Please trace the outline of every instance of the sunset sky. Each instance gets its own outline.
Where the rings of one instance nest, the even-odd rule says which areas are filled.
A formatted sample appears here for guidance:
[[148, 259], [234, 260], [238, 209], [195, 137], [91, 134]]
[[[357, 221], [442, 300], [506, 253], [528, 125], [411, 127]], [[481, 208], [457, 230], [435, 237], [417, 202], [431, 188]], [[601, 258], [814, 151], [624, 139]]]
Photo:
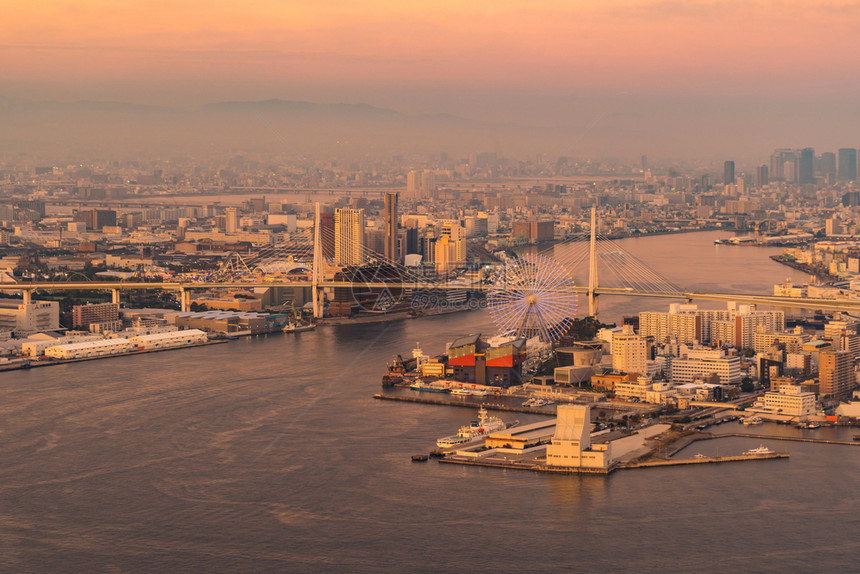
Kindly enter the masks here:
[[458, 90], [563, 93], [722, 94], [807, 96], [811, 94], [856, 93], [860, 82], [855, 63], [860, 49], [860, 4], [853, 2], [699, 2], [643, 0], [454, 2], [450, 1], [327, 1], [313, 3], [267, 0], [241, 2], [220, 0], [192, 1], [35, 0], [5, 7], [0, 62], [8, 95], [19, 97], [117, 98], [142, 102], [176, 103], [228, 98], [308, 97], [336, 101], [371, 98], [392, 90], [397, 98], [429, 91], [445, 97]]
[[25, 99], [110, 100], [163, 105], [196, 105], [221, 100], [302, 99], [325, 103], [367, 103], [411, 113], [453, 113], [479, 119], [548, 123], [555, 113], [578, 101], [594, 110], [594, 102], [641, 102], [650, 109], [706, 106], [712, 111], [725, 105], [748, 116], [779, 102], [824, 109], [853, 109], [860, 93], [860, 2], [624, 0], [496, 0], [489, 2], [387, 0], [300, 2], [280, 0], [233, 1], [103, 0], [76, 1], [33, 0], [5, 5], [0, 32], [0, 96]]

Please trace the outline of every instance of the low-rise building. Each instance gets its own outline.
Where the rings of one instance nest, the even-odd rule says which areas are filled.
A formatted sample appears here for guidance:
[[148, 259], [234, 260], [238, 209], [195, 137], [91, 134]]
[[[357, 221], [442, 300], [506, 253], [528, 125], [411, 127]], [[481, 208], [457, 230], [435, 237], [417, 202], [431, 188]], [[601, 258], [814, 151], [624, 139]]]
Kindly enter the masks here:
[[814, 392], [803, 392], [800, 385], [782, 384], [778, 392], [769, 391], [759, 398], [750, 410], [761, 412], [798, 417], [803, 417], [815, 414], [816, 410], [816, 398]]
[[57, 345], [50, 347], [45, 350], [45, 356], [60, 359], [75, 359], [96, 357], [114, 355], [124, 353], [133, 349], [133, 343], [127, 339], [121, 338], [116, 338]]
[[139, 350], [147, 350], [171, 348], [204, 343], [208, 341], [208, 336], [204, 331], [196, 329], [188, 329], [170, 332], [156, 333], [145, 335], [134, 336], [129, 339]]

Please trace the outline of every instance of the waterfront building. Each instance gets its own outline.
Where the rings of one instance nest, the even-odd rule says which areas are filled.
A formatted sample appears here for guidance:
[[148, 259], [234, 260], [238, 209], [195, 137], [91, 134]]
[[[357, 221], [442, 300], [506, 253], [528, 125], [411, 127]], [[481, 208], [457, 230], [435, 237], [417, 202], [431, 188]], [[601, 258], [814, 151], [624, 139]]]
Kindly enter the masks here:
[[28, 303], [18, 300], [0, 300], [0, 332], [5, 331], [12, 332], [19, 337], [46, 331], [54, 331], [60, 329], [59, 318], [59, 303], [55, 301], [35, 301]]
[[348, 208], [341, 208], [336, 210], [334, 215], [335, 233], [335, 263], [342, 265], [358, 265], [364, 262], [364, 255], [363, 250], [365, 243], [365, 214], [364, 209], [355, 210]]
[[74, 359], [100, 357], [125, 353], [133, 349], [133, 343], [127, 339], [123, 338], [115, 338], [113, 339], [105, 339], [56, 345], [45, 349], [45, 356], [58, 359]]
[[719, 377], [720, 384], [738, 384], [742, 378], [740, 367], [740, 357], [736, 355], [728, 355], [724, 349], [696, 348], [688, 348], [684, 346], [681, 351], [681, 357], [671, 360], [671, 382], [675, 384], [691, 383], [698, 378], [708, 379], [715, 375]]
[[147, 350], [171, 348], [204, 343], [208, 341], [208, 336], [204, 331], [196, 329], [188, 329], [176, 331], [134, 336], [128, 339], [139, 350]]
[[502, 341], [495, 345], [490, 345], [478, 334], [459, 338], [451, 343], [447, 351], [449, 372], [456, 381], [503, 387], [519, 384], [522, 377], [522, 365], [527, 358], [526, 339], [518, 339]]
[[33, 357], [44, 355], [45, 350], [53, 346], [65, 344], [103, 340], [103, 338], [98, 336], [92, 335], [74, 334], [57, 337], [44, 335], [44, 336], [37, 335], [23, 340], [21, 347], [22, 354]]
[[644, 374], [647, 373], [647, 362], [649, 358], [648, 345], [647, 338], [641, 335], [635, 333], [631, 325], [624, 325], [621, 333], [615, 333], [613, 336], [612, 355], [613, 361], [612, 365], [614, 370], [623, 372]]
[[611, 442], [592, 445], [591, 440], [591, 424], [590, 407], [586, 405], [558, 405], [557, 410], [557, 421], [551, 444], [547, 446], [546, 462], [549, 466], [598, 469], [608, 469], [611, 463]]
[[89, 330], [91, 325], [99, 325], [106, 329], [117, 330], [121, 327], [121, 322], [119, 316], [119, 304], [115, 303], [105, 303], [91, 304], [89, 303], [85, 305], [79, 305], [73, 306], [72, 313], [73, 317], [72, 326], [75, 329], [81, 328]]
[[787, 384], [781, 384], [778, 391], [769, 391], [759, 398], [750, 410], [755, 411], [797, 417], [805, 417], [816, 413], [816, 400], [815, 393], [802, 391], [801, 385]]
[[856, 385], [852, 356], [849, 351], [828, 350], [820, 352], [819, 361], [819, 389], [820, 397], [841, 400], [847, 399]]

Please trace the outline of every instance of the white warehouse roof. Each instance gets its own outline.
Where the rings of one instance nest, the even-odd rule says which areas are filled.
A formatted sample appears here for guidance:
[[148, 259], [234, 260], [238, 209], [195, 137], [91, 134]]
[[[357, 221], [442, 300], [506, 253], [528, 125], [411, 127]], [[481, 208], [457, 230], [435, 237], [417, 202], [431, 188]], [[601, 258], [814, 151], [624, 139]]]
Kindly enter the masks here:
[[109, 347], [130, 345], [131, 343], [128, 339], [122, 338], [117, 338], [113, 339], [109, 339], [65, 344], [58, 345], [54, 345], [53, 348], [59, 348], [68, 351], [72, 351], [90, 349], [106, 348]]
[[145, 335], [141, 335], [132, 337], [132, 340], [155, 341], [179, 338], [183, 338], [187, 336], [198, 336], [205, 335], [204, 331], [197, 329], [188, 329], [190, 330], [173, 331], [161, 333], [156, 333]]

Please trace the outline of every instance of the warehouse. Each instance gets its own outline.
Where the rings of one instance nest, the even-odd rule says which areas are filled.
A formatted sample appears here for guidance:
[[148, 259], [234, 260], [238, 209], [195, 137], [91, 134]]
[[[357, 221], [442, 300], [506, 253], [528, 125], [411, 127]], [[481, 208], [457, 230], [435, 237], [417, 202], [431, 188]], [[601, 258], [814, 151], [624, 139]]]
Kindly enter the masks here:
[[127, 352], [132, 349], [132, 343], [128, 339], [120, 338], [115, 339], [99, 340], [57, 345], [50, 347], [45, 350], [45, 356], [60, 359], [73, 359], [106, 356], [119, 354]]
[[149, 350], [171, 348], [204, 343], [208, 341], [206, 333], [197, 329], [184, 330], [135, 336], [130, 338], [129, 340], [137, 350]]

